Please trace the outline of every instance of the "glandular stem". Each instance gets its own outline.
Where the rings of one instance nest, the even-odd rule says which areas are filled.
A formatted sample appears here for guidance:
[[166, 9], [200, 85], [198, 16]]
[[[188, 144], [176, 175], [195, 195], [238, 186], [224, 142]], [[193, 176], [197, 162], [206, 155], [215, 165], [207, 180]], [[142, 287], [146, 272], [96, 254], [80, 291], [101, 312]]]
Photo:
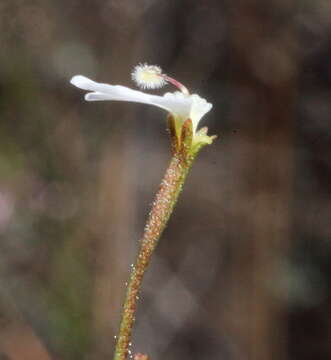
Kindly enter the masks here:
[[147, 221], [136, 262], [132, 267], [124, 304], [122, 310], [122, 316], [115, 351], [114, 360], [126, 360], [128, 355], [137, 304], [144, 274], [148, 267], [152, 255], [166, 225], [173, 210], [194, 158], [195, 157], [184, 158], [182, 153], [174, 153], [160, 186]]

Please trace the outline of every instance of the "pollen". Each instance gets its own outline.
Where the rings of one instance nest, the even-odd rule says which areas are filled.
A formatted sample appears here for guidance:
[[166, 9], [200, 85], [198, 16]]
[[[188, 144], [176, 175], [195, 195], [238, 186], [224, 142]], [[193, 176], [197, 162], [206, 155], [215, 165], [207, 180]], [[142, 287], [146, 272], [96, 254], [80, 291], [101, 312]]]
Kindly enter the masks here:
[[138, 86], [143, 89], [155, 89], [163, 87], [167, 82], [163, 74], [162, 73], [162, 69], [158, 66], [154, 65], [150, 65], [146, 64], [140, 64], [135, 67], [131, 75], [133, 81], [135, 81]]

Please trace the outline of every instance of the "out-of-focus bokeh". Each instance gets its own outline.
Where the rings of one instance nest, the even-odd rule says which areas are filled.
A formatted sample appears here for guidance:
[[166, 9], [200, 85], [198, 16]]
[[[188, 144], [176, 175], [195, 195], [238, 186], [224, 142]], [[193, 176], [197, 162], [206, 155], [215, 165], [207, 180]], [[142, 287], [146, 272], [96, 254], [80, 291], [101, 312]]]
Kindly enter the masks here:
[[331, 201], [331, 0], [207, 0], [93, 0], [0, 0], [0, 360], [111, 360], [127, 278], [153, 197], [170, 156], [164, 111], [146, 105], [109, 102], [85, 103], [82, 92], [69, 84], [70, 76], [82, 74], [102, 82], [132, 86], [129, 73], [138, 62], [158, 65], [215, 105], [203, 121], [218, 138], [213, 145], [205, 148], [196, 161], [172, 219], [162, 238], [145, 280], [131, 350], [150, 354], [152, 360], [279, 360], [325, 360], [331, 358]]

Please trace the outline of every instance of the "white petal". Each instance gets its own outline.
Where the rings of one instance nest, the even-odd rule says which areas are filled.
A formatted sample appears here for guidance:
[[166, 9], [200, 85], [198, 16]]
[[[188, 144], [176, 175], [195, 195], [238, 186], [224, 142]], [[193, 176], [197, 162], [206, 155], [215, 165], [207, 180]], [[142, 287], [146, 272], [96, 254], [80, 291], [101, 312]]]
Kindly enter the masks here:
[[[77, 87], [82, 89], [91, 91], [98, 94], [95, 98], [95, 100], [107, 100], [128, 101], [144, 103], [151, 104], [150, 95], [139, 91], [133, 90], [127, 87], [118, 85], [111, 85], [102, 83], [98, 83], [81, 75], [77, 75], [72, 78], [70, 82]], [[94, 101], [94, 96], [86, 96], [86, 100], [90, 101]], [[104, 93], [104, 99], [99, 95]]]
[[96, 92], [89, 92], [91, 93], [87, 93], [84, 98], [85, 98], [86, 101], [99, 101], [112, 100], [112, 98], [108, 95], [104, 93]]
[[163, 109], [169, 112], [180, 121], [184, 121], [189, 118], [192, 119], [194, 132], [195, 131], [201, 118], [212, 108], [212, 105], [198, 95], [187, 95], [180, 92], [171, 93], [167, 93], [163, 96], [150, 95], [140, 91], [134, 90], [124, 86], [116, 85], [111, 85], [102, 83], [98, 83], [82, 75], [77, 75], [72, 78], [70, 82], [77, 87], [91, 92], [85, 95], [85, 100], [90, 101], [102, 101], [106, 100], [123, 101], [142, 103], [153, 105]]
[[192, 104], [190, 112], [190, 117], [192, 120], [194, 133], [197, 128], [198, 124], [203, 116], [212, 109], [212, 104], [207, 102], [207, 101], [196, 94], [193, 94], [192, 96], [191, 94]]
[[119, 85], [111, 85], [102, 83], [98, 83], [82, 75], [77, 75], [72, 78], [70, 82], [77, 87], [86, 90], [93, 91], [85, 95], [85, 100], [90, 101], [102, 101], [107, 100], [136, 102], [154, 105], [174, 114], [177, 116], [188, 116], [190, 108], [191, 102], [189, 98], [181, 93], [168, 93], [162, 96], [151, 95]]
[[190, 97], [180, 92], [173, 93], [167, 93], [163, 96], [151, 96], [152, 104], [153, 104], [166, 110], [174, 115], [178, 117], [187, 118], [189, 117], [192, 101]]
[[96, 90], [95, 86], [96, 84], [95, 82], [91, 80], [84, 76], [80, 75], [75, 75], [77, 76], [72, 77], [70, 81], [70, 83], [79, 88], [86, 90]]

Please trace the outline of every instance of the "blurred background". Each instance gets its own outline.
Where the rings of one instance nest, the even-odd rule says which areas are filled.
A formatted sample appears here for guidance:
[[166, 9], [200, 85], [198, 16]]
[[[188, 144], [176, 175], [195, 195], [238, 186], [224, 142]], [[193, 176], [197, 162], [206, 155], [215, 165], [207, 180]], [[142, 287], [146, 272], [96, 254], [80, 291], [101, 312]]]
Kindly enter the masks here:
[[[68, 83], [74, 74], [82, 74], [98, 81], [135, 87], [130, 80], [131, 69], [139, 62], [155, 64], [215, 105], [202, 122], [220, 138], [201, 152], [193, 167], [173, 217], [162, 238], [145, 279], [131, 351], [149, 353], [152, 360], [218, 359], [229, 360], [322, 360], [331, 358], [331, 199], [331, 4], [329, 0], [210, 0], [206, 1], [190, 0], [70, 0], [1, 0], [0, 8], [0, 360], [96, 360], [111, 359], [128, 275], [151, 203], [170, 156], [163, 110], [139, 104], [107, 102], [85, 103], [82, 92]], [[174, 91], [170, 88], [155, 92]]]

